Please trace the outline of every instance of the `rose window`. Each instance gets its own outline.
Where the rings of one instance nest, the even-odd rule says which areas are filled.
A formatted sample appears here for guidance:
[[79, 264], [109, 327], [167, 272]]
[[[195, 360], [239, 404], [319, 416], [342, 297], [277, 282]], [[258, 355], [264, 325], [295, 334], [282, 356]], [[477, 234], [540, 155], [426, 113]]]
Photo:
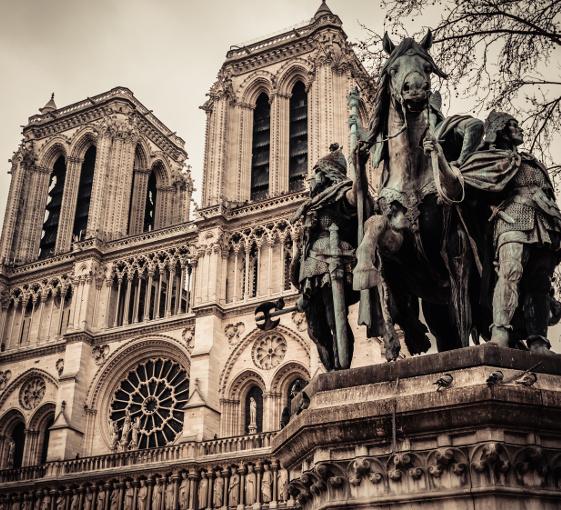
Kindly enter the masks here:
[[34, 377], [26, 382], [22, 387], [20, 391], [20, 403], [24, 409], [30, 410], [38, 406], [44, 397], [46, 390], [46, 385], [45, 380], [39, 376], [38, 377]]
[[117, 423], [121, 435], [127, 411], [133, 424], [139, 418], [138, 448], [148, 448], [165, 446], [172, 443], [183, 429], [184, 414], [183, 410], [189, 395], [189, 383], [187, 372], [176, 362], [166, 359], [159, 358], [149, 360], [138, 365], [135, 369], [130, 371], [115, 392], [111, 404], [110, 420]]
[[277, 334], [272, 334], [260, 338], [255, 341], [252, 351], [253, 360], [256, 366], [263, 369], [271, 369], [278, 365], [284, 358], [287, 348], [286, 340], [281, 336]]

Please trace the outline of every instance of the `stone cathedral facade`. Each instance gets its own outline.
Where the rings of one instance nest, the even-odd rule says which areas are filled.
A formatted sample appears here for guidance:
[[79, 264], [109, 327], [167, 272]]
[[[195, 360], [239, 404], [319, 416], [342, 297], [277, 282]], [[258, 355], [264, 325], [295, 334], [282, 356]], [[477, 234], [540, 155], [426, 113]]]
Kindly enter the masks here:
[[[357, 86], [367, 99], [365, 72], [345, 36], [340, 19], [323, 3], [310, 22], [254, 43], [231, 47], [202, 108], [207, 113], [202, 205], [190, 215], [193, 188], [184, 142], [123, 86], [59, 109], [52, 98], [23, 128], [23, 141], [11, 160], [11, 183], [0, 245], [0, 469], [0, 508], [53, 510], [104, 509], [151, 510], [298, 506], [287, 492], [288, 474], [271, 454], [270, 441], [280, 426], [282, 410], [290, 404], [290, 389], [296, 381], [307, 382], [322, 369], [301, 313], [285, 315], [277, 329], [265, 333], [256, 327], [254, 310], [259, 303], [284, 298], [289, 306], [297, 297], [287, 274], [300, 231], [289, 219], [306, 194], [306, 181], [314, 164], [335, 141], [349, 148], [348, 92]], [[357, 364], [370, 364], [379, 360], [380, 346], [357, 329]], [[367, 122], [367, 104], [359, 104], [360, 122]]]

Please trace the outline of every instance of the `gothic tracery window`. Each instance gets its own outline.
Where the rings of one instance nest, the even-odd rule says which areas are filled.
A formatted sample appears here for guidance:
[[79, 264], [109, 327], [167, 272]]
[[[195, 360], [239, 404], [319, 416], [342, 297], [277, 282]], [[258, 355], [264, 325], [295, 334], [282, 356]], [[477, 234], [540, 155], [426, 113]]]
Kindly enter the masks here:
[[74, 221], [72, 234], [74, 239], [84, 239], [86, 231], [88, 220], [94, 173], [96, 157], [96, 147], [92, 145], [86, 152], [81, 167]]
[[269, 98], [265, 93], [261, 93], [256, 102], [253, 119], [252, 159], [251, 168], [251, 187], [250, 196], [251, 200], [259, 200], [264, 198], [268, 195], [269, 189], [270, 144], [270, 109]]
[[289, 187], [290, 191], [297, 191], [303, 189], [307, 170], [308, 156], [308, 131], [307, 94], [303, 82], [297, 81], [293, 88], [290, 103], [289, 151]]
[[48, 196], [40, 244], [40, 249], [39, 258], [46, 258], [54, 255], [60, 215], [66, 174], [66, 164], [64, 156], [61, 155], [56, 161], [51, 172], [48, 191]]
[[110, 418], [112, 422], [116, 421], [121, 432], [127, 411], [132, 422], [140, 417], [140, 427], [138, 445], [140, 449], [164, 446], [173, 443], [183, 429], [184, 414], [183, 410], [189, 395], [189, 382], [187, 372], [176, 362], [169, 359], [157, 358], [145, 361], [129, 372], [126, 378], [122, 380], [119, 386], [113, 395]]

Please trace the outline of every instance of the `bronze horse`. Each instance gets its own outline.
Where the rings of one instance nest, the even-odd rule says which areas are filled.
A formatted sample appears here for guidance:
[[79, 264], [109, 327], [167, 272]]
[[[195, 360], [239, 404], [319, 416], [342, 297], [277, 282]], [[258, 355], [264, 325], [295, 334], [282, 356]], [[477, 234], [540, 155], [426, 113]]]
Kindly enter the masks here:
[[381, 320], [379, 307], [377, 313], [361, 308], [359, 321], [374, 330], [382, 328], [386, 342], [386, 359], [396, 359], [400, 345], [394, 341], [393, 323], [399, 324], [403, 331], [410, 354], [425, 352], [430, 346], [425, 325], [419, 319], [419, 300], [428, 327], [436, 339], [439, 352], [467, 345], [474, 320], [472, 314], [479, 275], [476, 267], [478, 261], [458, 206], [464, 195], [463, 180], [458, 168], [463, 160], [475, 150], [481, 139], [483, 128], [481, 121], [468, 116], [455, 116], [445, 119], [440, 111], [439, 96], [431, 93], [431, 74], [446, 78], [428, 53], [432, 43], [431, 31], [419, 43], [408, 37], [396, 47], [386, 33], [383, 44], [389, 57], [382, 70], [378, 85], [368, 139], [361, 143], [358, 153], [359, 174], [363, 175], [368, 152], [372, 152], [374, 166], [382, 165], [382, 174], [374, 214], [365, 222], [363, 239], [357, 251], [358, 262], [354, 272], [354, 290], [383, 288], [381, 308], [389, 312], [391, 320]]

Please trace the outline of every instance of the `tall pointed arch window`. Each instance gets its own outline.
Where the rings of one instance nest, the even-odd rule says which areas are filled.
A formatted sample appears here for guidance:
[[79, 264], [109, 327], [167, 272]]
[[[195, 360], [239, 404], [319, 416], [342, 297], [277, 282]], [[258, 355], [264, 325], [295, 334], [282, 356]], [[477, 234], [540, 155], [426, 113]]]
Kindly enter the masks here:
[[81, 167], [75, 216], [73, 227], [73, 238], [82, 239], [85, 237], [88, 220], [92, 189], [96, 156], [96, 147], [92, 145], [86, 152]]
[[290, 191], [296, 191], [304, 189], [304, 184], [307, 170], [308, 158], [308, 103], [307, 94], [304, 84], [298, 80], [293, 87], [290, 102], [289, 147], [289, 187]]
[[54, 255], [63, 195], [66, 173], [66, 162], [64, 156], [61, 155], [54, 164], [50, 177], [47, 202], [40, 242], [40, 249], [39, 258], [46, 258]]
[[251, 185], [250, 196], [251, 200], [257, 200], [265, 198], [268, 194], [269, 190], [270, 143], [270, 109], [269, 98], [265, 93], [261, 93], [257, 99], [253, 120], [252, 158], [251, 171]]
[[155, 226], [156, 207], [157, 187], [157, 182], [155, 169], [152, 169], [149, 176], [147, 186], [147, 191], [145, 201], [145, 207], [143, 231], [148, 232], [154, 230]]
[[244, 433], [249, 434], [258, 433], [263, 431], [263, 390], [257, 386], [252, 386], [246, 396], [244, 406]]

